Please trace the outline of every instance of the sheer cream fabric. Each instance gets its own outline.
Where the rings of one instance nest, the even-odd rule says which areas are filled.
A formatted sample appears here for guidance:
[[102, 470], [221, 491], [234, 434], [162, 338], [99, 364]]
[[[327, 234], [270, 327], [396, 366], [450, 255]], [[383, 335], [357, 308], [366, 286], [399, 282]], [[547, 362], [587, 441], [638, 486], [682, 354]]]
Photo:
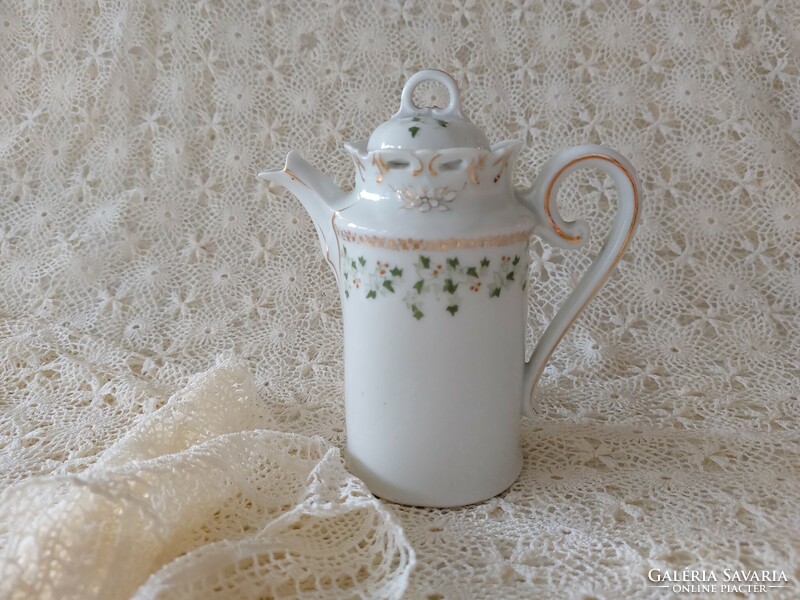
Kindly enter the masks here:
[[[40, 2], [5, 0], [0, 6], [0, 479], [0, 596], [9, 598], [404, 597], [412, 598], [663, 597], [646, 579], [649, 569], [784, 569], [790, 582], [775, 597], [800, 595], [796, 569], [800, 547], [800, 326], [800, 9], [794, 1], [631, 0], [398, 2]], [[459, 80], [465, 112], [495, 141], [513, 136], [526, 142], [516, 171], [520, 185], [530, 185], [540, 164], [561, 148], [590, 141], [617, 148], [637, 166], [644, 185], [642, 223], [617, 272], [561, 344], [538, 387], [540, 415], [523, 423], [525, 466], [520, 480], [497, 499], [459, 510], [421, 510], [378, 503], [342, 466], [338, 449], [344, 442], [340, 314], [335, 283], [318, 249], [312, 225], [294, 198], [255, 179], [258, 168], [278, 165], [292, 147], [348, 187], [354, 172], [340, 145], [363, 137], [396, 110], [403, 81], [420, 68], [443, 68]], [[582, 173], [563, 186], [562, 213], [591, 222], [594, 241], [581, 251], [561, 252], [537, 241], [532, 258], [529, 340], [531, 346], [602, 242], [615, 205], [612, 185], [601, 174]], [[443, 101], [439, 89], [422, 89], [421, 101]]]

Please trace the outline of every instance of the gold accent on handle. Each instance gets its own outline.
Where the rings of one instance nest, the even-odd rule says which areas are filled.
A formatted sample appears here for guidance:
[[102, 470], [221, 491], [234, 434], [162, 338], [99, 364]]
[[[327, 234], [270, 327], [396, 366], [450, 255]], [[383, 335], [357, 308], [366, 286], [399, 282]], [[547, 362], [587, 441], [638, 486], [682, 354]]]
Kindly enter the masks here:
[[[571, 241], [579, 240], [581, 236], [568, 236], [555, 224], [549, 210], [550, 194], [554, 184], [566, 169], [584, 160], [591, 159], [600, 159], [611, 163], [623, 172], [631, 184], [633, 200], [633, 212], [626, 236], [616, 255], [608, 268], [591, 290], [587, 297], [564, 328], [542, 362], [540, 372], [535, 374], [534, 381], [538, 381], [544, 368], [568, 331], [570, 331], [576, 320], [606, 282], [617, 265], [629, 244], [637, 223], [639, 208], [639, 194], [633, 175], [622, 163], [612, 157], [601, 154], [589, 154], [572, 160], [559, 170], [551, 180], [546, 191], [544, 202], [545, 211], [557, 233], [562, 237]], [[532, 402], [529, 397], [528, 402]]]
[[[577, 158], [569, 162], [560, 169], [551, 179], [545, 192], [544, 199], [544, 208], [545, 214], [549, 220], [551, 225], [556, 233], [563, 239], [570, 242], [578, 242], [582, 240], [582, 237], [578, 235], [570, 235], [560, 228], [555, 221], [550, 208], [551, 195], [553, 188], [563, 173], [573, 166], [583, 161], [591, 159], [597, 159], [609, 162], [621, 170], [629, 180], [633, 189], [634, 199], [634, 211], [633, 222], [635, 225], [638, 212], [638, 196], [636, 186], [632, 174], [617, 160], [612, 157], [601, 154], [588, 154]], [[623, 248], [627, 245], [627, 238]], [[629, 235], [633, 234], [631, 229]]]

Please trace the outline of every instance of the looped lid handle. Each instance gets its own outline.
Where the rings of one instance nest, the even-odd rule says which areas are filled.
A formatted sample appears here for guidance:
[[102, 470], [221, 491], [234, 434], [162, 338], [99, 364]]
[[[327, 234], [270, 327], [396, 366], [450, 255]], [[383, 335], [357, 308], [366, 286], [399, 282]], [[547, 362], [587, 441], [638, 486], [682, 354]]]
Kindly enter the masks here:
[[[462, 115], [459, 100], [459, 91], [455, 80], [448, 74], [438, 70], [430, 70], [419, 71], [409, 78], [403, 88], [399, 110], [388, 120], [377, 127], [368, 140], [367, 151], [392, 149], [397, 150], [437, 150], [449, 148], [480, 148], [488, 151], [491, 147], [488, 139], [481, 130]], [[449, 92], [449, 102], [445, 108], [418, 107], [413, 100], [413, 94], [418, 85], [425, 81], [433, 81], [442, 84]]]
[[438, 117], [462, 118], [460, 107], [458, 87], [454, 79], [448, 74], [440, 70], [428, 69], [416, 73], [408, 79], [402, 91], [400, 108], [394, 117], [401, 117], [412, 116], [420, 111], [422, 107], [418, 107], [413, 100], [413, 94], [418, 85], [424, 81], [434, 81], [443, 85], [449, 93], [449, 104], [444, 108], [434, 107], [430, 109], [432, 114]]

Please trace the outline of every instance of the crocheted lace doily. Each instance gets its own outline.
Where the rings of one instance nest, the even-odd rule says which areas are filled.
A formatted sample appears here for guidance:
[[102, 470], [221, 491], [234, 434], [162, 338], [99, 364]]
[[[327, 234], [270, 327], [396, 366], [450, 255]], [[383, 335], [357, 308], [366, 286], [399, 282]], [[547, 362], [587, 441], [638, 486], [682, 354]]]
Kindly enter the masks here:
[[[9, 598], [400, 597], [428, 599], [503, 598], [665, 597], [646, 575], [657, 570], [784, 570], [789, 582], [772, 594], [797, 597], [800, 547], [800, 180], [800, 4], [790, 1], [574, 0], [567, 2], [236, 2], [45, 2], [7, 0], [0, 5], [0, 483], [0, 596]], [[645, 186], [641, 225], [617, 272], [567, 335], [539, 383], [539, 418], [523, 420], [525, 466], [519, 480], [499, 498], [454, 511], [413, 509], [381, 503], [343, 469], [342, 330], [337, 293], [309, 220], [293, 197], [254, 178], [260, 168], [279, 165], [292, 148], [347, 187], [355, 174], [341, 144], [363, 138], [396, 110], [402, 83], [422, 67], [448, 70], [461, 84], [464, 110], [494, 141], [512, 137], [525, 141], [516, 173], [519, 185], [529, 185], [544, 160], [569, 145], [602, 142], [631, 158]], [[595, 240], [581, 251], [561, 252], [537, 240], [532, 248], [529, 348], [598, 249], [615, 208], [612, 183], [597, 172], [571, 176], [560, 197], [564, 217], [588, 219]], [[435, 101], [442, 91], [427, 86], [419, 101]]]

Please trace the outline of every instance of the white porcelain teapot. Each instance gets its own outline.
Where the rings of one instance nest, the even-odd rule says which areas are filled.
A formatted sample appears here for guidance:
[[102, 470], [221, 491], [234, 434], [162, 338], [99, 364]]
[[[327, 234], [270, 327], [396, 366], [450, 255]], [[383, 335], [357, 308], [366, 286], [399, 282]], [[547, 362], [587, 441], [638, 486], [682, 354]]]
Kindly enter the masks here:
[[[589, 145], [566, 149], [544, 165], [531, 190], [516, 190], [512, 184], [512, 168], [521, 142], [510, 140], [491, 145], [483, 132], [461, 114], [457, 83], [442, 71], [424, 70], [410, 77], [403, 90], [399, 112], [376, 129], [368, 140], [345, 146], [355, 164], [355, 189], [346, 193], [294, 152], [289, 152], [284, 168], [258, 174], [287, 188], [300, 200], [313, 220], [324, 254], [337, 279], [343, 308], [345, 359], [346, 460], [349, 468], [378, 496], [400, 503], [425, 506], [455, 506], [478, 502], [502, 492], [518, 477], [523, 462], [519, 441], [520, 414], [532, 415], [532, 391], [551, 354], [579, 313], [605, 281], [629, 243], [637, 221], [640, 193], [636, 173], [625, 158], [603, 146]], [[589, 230], [584, 222], [565, 222], [560, 218], [555, 202], [561, 180], [577, 168], [599, 168], [612, 176], [618, 191], [618, 209], [612, 229], [599, 255], [546, 329], [527, 364], [525, 356], [529, 238], [534, 233], [562, 249], [584, 244]], [[429, 79], [446, 86], [450, 103], [444, 108], [420, 108], [411, 99], [418, 84]]]

